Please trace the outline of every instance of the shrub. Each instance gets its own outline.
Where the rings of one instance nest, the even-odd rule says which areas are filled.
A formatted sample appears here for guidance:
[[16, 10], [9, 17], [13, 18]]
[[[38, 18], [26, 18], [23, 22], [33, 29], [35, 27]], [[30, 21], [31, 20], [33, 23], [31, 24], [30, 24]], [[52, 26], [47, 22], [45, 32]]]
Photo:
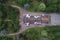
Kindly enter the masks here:
[[45, 11], [46, 7], [47, 6], [43, 3], [40, 3], [38, 9], [38, 10], [43, 11]]

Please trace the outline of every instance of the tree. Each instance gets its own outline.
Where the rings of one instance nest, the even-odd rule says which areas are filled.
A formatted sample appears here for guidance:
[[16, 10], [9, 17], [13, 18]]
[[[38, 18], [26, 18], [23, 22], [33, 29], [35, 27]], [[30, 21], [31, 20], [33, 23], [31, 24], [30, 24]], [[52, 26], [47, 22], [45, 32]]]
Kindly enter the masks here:
[[58, 2], [58, 0], [46, 0], [46, 3], [44, 3], [48, 6], [52, 4], [57, 4]]
[[45, 11], [46, 7], [47, 6], [43, 3], [40, 3], [39, 7], [37, 8], [41, 11]]
[[[23, 38], [22, 39], [27, 40], [40, 40], [40, 35], [41, 37], [40, 32], [40, 28], [31, 28], [29, 29], [22, 33], [22, 34], [26, 35], [26, 38], [21, 37]], [[20, 40], [21, 40], [21, 39], [20, 39]]]
[[60, 13], [60, 4], [57, 4], [57, 12]]
[[0, 37], [0, 40], [14, 40], [12, 38], [6, 37]]
[[[20, 27], [19, 24], [19, 19], [18, 21], [19, 15], [18, 17], [19, 13], [18, 9], [13, 8], [11, 7], [7, 4], [1, 3], [0, 6], [0, 30], [6, 29], [7, 31], [8, 29], [8, 33], [10, 30], [11, 33], [16, 32], [18, 31]], [[5, 22], [5, 20], [6, 20], [6, 21]], [[9, 20], [11, 21], [8, 21]]]
[[41, 35], [44, 37], [48, 37], [48, 34], [46, 30], [41, 30]]
[[0, 3], [4, 3], [8, 2], [8, 0], [0, 0]]
[[2, 15], [3, 15], [1, 11], [0, 12], [0, 22], [1, 20]]
[[49, 5], [46, 9], [46, 12], [57, 12], [57, 8], [56, 4], [52, 5], [53, 4]]

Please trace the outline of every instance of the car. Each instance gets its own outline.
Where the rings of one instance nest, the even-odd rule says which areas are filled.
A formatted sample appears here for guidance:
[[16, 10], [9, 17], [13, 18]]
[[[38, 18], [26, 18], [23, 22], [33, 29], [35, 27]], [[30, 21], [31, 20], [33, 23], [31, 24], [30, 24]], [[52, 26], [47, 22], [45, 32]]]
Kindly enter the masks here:
[[28, 22], [24, 24], [27, 26], [29, 26], [31, 24]]
[[34, 18], [37, 18], [41, 16], [39, 16], [34, 16]]
[[45, 16], [45, 14], [42, 14], [42, 16]]
[[30, 15], [28, 14], [26, 14], [26, 17], [30, 18]]
[[35, 25], [37, 25], [41, 24], [41, 22], [34, 22]]

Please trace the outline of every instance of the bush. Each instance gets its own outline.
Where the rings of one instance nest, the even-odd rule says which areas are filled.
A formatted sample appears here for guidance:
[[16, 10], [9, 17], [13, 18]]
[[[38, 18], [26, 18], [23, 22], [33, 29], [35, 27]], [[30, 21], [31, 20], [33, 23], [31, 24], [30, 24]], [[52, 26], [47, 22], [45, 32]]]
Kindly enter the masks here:
[[38, 9], [38, 10], [43, 11], [45, 11], [46, 7], [47, 6], [43, 3], [40, 3]]
[[46, 0], [46, 5], [48, 5], [48, 6], [52, 4], [57, 4], [58, 2], [58, 0]]
[[46, 12], [57, 12], [57, 5], [54, 4], [53, 6], [52, 4], [50, 5], [46, 8]]
[[[20, 29], [19, 24], [19, 18], [18, 14], [19, 16], [19, 11], [16, 9], [9, 6], [10, 5], [3, 4], [1, 5], [0, 3], [2, 11], [1, 9], [0, 12], [1, 10], [0, 15], [0, 20], [3, 20], [1, 21], [0, 22], [0, 30], [7, 29], [10, 34], [10, 32], [13, 33], [19, 31], [19, 27]], [[6, 20], [6, 21], [5, 22], [5, 20]], [[9, 20], [11, 21], [8, 21]]]
[[60, 13], [60, 4], [57, 4], [57, 12]]
[[0, 37], [0, 40], [14, 40], [12, 38], [6, 37]]
[[[49, 27], [44, 27], [47, 28], [49, 30], [48, 33], [49, 36], [52, 40], [55, 39], [53, 40], [60, 40], [59, 36], [60, 38], [60, 26], [47, 26]], [[52, 39], [52, 38], [53, 38], [53, 39]]]
[[[27, 38], [23, 38], [22, 36], [22, 39], [27, 40], [40, 40], [40, 35], [41, 37], [40, 32], [40, 28], [31, 28], [22, 33], [23, 35], [27, 35], [25, 37]], [[21, 40], [21, 37], [20, 39]]]

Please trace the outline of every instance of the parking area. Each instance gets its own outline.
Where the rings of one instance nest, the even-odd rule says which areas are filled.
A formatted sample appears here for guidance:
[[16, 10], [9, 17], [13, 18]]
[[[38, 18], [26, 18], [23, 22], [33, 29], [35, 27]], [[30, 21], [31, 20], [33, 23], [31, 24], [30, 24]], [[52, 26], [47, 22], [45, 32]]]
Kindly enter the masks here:
[[29, 28], [41, 27], [45, 27], [47, 25], [49, 26], [52, 25], [50, 26], [54, 25], [58, 25], [59, 24], [60, 26], [60, 15], [59, 14], [55, 14], [51, 13], [53, 14], [40, 13], [28, 12], [24, 10], [21, 10], [20, 15], [20, 23], [21, 27], [20, 30], [21, 34], [23, 31], [28, 29]]
[[34, 26], [41, 25], [39, 26], [44, 25], [48, 25], [50, 22], [50, 15], [46, 14], [34, 14], [30, 13], [32, 14], [24, 14], [22, 19], [25, 26], [32, 26], [32, 25]]

